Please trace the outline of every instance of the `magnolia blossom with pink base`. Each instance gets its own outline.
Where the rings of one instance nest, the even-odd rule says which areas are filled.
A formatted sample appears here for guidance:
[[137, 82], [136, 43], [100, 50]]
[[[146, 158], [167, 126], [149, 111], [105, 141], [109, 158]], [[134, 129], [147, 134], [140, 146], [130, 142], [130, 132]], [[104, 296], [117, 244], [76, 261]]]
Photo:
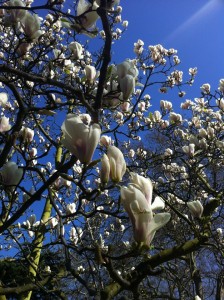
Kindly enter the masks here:
[[164, 203], [161, 198], [156, 198], [152, 206], [151, 204], [152, 196], [152, 184], [150, 180], [139, 175], [131, 172], [131, 181], [132, 183], [127, 186], [129, 187], [121, 187], [121, 201], [131, 220], [133, 226], [134, 234], [134, 239], [139, 243], [143, 243], [149, 246], [154, 236], [156, 231], [165, 225], [170, 219], [171, 215], [168, 213], [159, 213], [154, 215], [153, 212], [155, 210], [164, 208]]
[[88, 125], [84, 124], [82, 119], [78, 116], [73, 114], [68, 114], [61, 128], [65, 138], [62, 139], [62, 144], [83, 163], [90, 163], [91, 160], [100, 138], [101, 130], [99, 124]]

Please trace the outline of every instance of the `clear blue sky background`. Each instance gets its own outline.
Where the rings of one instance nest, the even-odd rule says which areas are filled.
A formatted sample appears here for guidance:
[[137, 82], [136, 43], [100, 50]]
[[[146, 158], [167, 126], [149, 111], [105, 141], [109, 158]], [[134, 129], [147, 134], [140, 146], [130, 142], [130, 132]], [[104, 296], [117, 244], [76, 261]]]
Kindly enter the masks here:
[[134, 57], [133, 50], [133, 43], [140, 39], [145, 42], [145, 46], [157, 44], [161, 44], [166, 48], [173, 48], [177, 49], [181, 64], [178, 69], [185, 71], [187, 76], [189, 67], [198, 67], [198, 73], [193, 87], [189, 89], [185, 98], [192, 98], [200, 96], [200, 86], [204, 83], [210, 83], [213, 89], [217, 88], [220, 78], [224, 78], [224, 0], [133, 0], [121, 0], [120, 4], [123, 8], [122, 19], [129, 21], [128, 29], [120, 41], [116, 42], [114, 48], [114, 54], [117, 61], [118, 55], [120, 61], [125, 59]]

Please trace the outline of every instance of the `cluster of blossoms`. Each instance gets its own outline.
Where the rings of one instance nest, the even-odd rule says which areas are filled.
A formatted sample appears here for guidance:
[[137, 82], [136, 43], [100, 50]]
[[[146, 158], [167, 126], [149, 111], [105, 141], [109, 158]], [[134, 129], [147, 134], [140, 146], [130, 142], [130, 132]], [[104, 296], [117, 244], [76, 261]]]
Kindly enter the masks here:
[[[96, 285], [97, 292], [105, 285], [109, 274], [114, 281], [124, 282], [117, 276], [134, 278], [136, 265], [140, 262], [147, 263], [151, 258], [143, 252], [150, 250], [150, 255], [170, 247], [175, 254], [177, 243], [183, 250], [185, 242], [195, 237], [203, 241], [207, 218], [212, 224], [208, 234], [222, 242], [223, 225], [217, 222], [222, 213], [219, 207], [223, 193], [222, 177], [224, 145], [223, 139], [224, 79], [220, 80], [216, 93], [212, 94], [210, 85], [206, 83], [201, 86], [201, 96], [193, 100], [187, 99], [180, 105], [184, 113], [163, 95], [158, 101], [152, 88], [149, 96], [147, 89], [155, 84], [162, 95], [177, 85], [180, 98], [186, 94], [180, 89], [184, 82], [183, 72], [176, 69], [180, 62], [176, 50], [157, 45], [146, 47], [144, 41], [139, 39], [134, 45], [134, 58], [115, 64], [108, 64], [105, 69], [105, 55], [90, 53], [88, 43], [78, 36], [82, 33], [92, 37], [97, 35], [101, 11], [101, 1], [78, 0], [74, 6], [76, 16], [72, 17], [71, 8], [64, 12], [63, 1], [49, 1], [49, 11], [42, 23], [29, 7], [32, 1], [10, 0], [1, 12], [1, 27], [4, 34], [0, 40], [1, 77], [0, 110], [0, 166], [0, 188], [1, 198], [0, 231], [5, 226], [11, 229], [0, 237], [6, 241], [6, 250], [12, 235], [19, 245], [26, 260], [36, 258], [45, 245], [56, 252], [66, 253], [66, 272], [74, 269], [78, 292], [82, 291], [82, 284], [90, 290]], [[108, 16], [112, 39], [117, 40], [123, 31], [114, 28], [122, 22], [124, 29], [129, 24], [121, 19], [122, 8], [116, 0], [109, 2], [105, 11]], [[57, 264], [43, 268], [37, 262], [37, 271], [42, 275], [57, 273]], [[197, 72], [197, 68], [190, 68], [189, 72], [190, 78], [187, 84], [191, 85]], [[101, 30], [99, 34], [100, 43], [105, 41], [108, 33]], [[213, 201], [217, 201], [216, 211], [207, 211]], [[38, 280], [31, 263], [27, 270]], [[28, 255], [24, 247], [31, 242]], [[41, 203], [45, 203], [40, 217]], [[177, 228], [182, 234], [176, 235]], [[19, 218], [17, 212], [23, 212]], [[130, 220], [134, 233], [130, 229]], [[198, 249], [205, 244], [198, 244]], [[177, 251], [177, 258], [182, 253]]]

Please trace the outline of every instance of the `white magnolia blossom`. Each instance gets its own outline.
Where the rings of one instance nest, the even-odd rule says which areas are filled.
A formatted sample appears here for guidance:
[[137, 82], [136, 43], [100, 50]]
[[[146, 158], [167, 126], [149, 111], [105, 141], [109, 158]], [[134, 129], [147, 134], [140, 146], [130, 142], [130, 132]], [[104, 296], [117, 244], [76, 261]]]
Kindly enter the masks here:
[[[149, 246], [154, 236], [156, 231], [165, 225], [170, 219], [171, 215], [168, 213], [160, 213], [153, 215], [151, 204], [151, 198], [147, 200], [145, 196], [138, 187], [134, 184], [129, 184], [128, 187], [121, 187], [121, 201], [131, 220], [133, 228], [134, 234], [134, 239], [139, 243], [143, 243]], [[145, 179], [140, 179], [139, 182], [143, 181], [142, 183], [145, 189], [145, 190], [149, 190], [153, 187], [150, 184], [149, 187], [145, 187], [146, 182]], [[148, 194], [152, 195], [152, 189]], [[137, 179], [139, 177], [133, 176]]]
[[23, 174], [23, 169], [18, 167], [16, 163], [14, 162], [7, 162], [2, 168], [0, 172], [0, 183], [4, 185], [10, 186], [14, 186], [18, 185], [22, 178]]
[[198, 200], [194, 201], [192, 201], [187, 203], [187, 205], [193, 217], [200, 218], [201, 218], [201, 217], [203, 213], [203, 209], [204, 209], [200, 201]]
[[[79, 0], [77, 8], [77, 16], [80, 16], [80, 20], [81, 26], [82, 27], [86, 29], [90, 29], [90, 28], [94, 27], [96, 22], [99, 17], [99, 16], [96, 10], [99, 6], [94, 0], [92, 5], [85, 0]], [[81, 16], [82, 15], [84, 16]]]
[[74, 203], [69, 203], [68, 205], [67, 203], [66, 210], [66, 214], [74, 214], [76, 211], [76, 204]]
[[220, 79], [219, 84], [219, 88], [218, 88], [220, 92], [224, 93], [224, 79]]
[[127, 74], [127, 75], [124, 76], [124, 77], [120, 79], [120, 88], [123, 96], [123, 100], [125, 101], [129, 99], [129, 98], [133, 92], [135, 87], [135, 78], [132, 76]]
[[22, 21], [21, 25], [23, 29], [24, 33], [29, 39], [34, 40], [38, 39], [43, 33], [40, 29], [40, 20], [38, 16], [39, 15], [34, 14], [32, 15], [29, 13], [27, 13]]
[[200, 87], [201, 91], [205, 94], [209, 94], [210, 92], [211, 87], [210, 84], [206, 83], [207, 84], [204, 84]]
[[160, 103], [160, 107], [162, 110], [166, 110], [170, 111], [172, 108], [172, 103], [168, 101], [164, 100], [161, 100]]
[[135, 44], [134, 42], [134, 53], [137, 55], [143, 54], [142, 53], [144, 49], [143, 46], [144, 46], [144, 42], [143, 41], [139, 39]]
[[182, 149], [184, 152], [185, 153], [190, 157], [193, 157], [195, 152], [195, 144], [192, 143], [190, 144], [187, 146], [187, 145], [182, 147]]
[[117, 70], [118, 80], [122, 94], [123, 94], [123, 100], [126, 101], [130, 97], [134, 90], [135, 86], [135, 82], [137, 78], [138, 74], [138, 70], [135, 65], [133, 61], [129, 60], [127, 60], [122, 63], [118, 65], [117, 66]]
[[1, 92], [0, 95], [0, 106], [5, 107], [7, 103], [8, 99], [8, 94], [7, 93]]
[[110, 162], [108, 156], [105, 154], [104, 154], [101, 160], [101, 164], [100, 177], [102, 183], [107, 183], [109, 181], [110, 175]]
[[83, 230], [82, 229], [78, 227], [79, 228], [72, 227], [70, 231], [70, 238], [72, 242], [76, 245], [79, 240], [79, 238], [80, 240], [83, 234]]
[[79, 116], [72, 114], [68, 114], [61, 128], [64, 135], [62, 142], [63, 145], [83, 163], [90, 163], [91, 160], [100, 138], [101, 130], [99, 125], [95, 123], [92, 125], [88, 125], [84, 124], [82, 120]]
[[0, 119], [0, 132], [6, 132], [10, 130], [11, 129], [11, 125], [9, 123], [9, 118], [8, 118], [4, 116], [3, 115]]
[[22, 127], [20, 131], [20, 133], [19, 133], [22, 138], [23, 142], [30, 143], [33, 141], [34, 135], [34, 130], [31, 129], [26, 127]]
[[107, 147], [111, 145], [112, 143], [111, 137], [106, 135], [102, 135], [100, 139], [100, 145], [103, 146]]
[[85, 72], [88, 83], [89, 82], [92, 84], [93, 83], [95, 79], [97, 74], [96, 71], [95, 67], [94, 66], [86, 65], [85, 68]]
[[72, 53], [72, 59], [76, 60], [83, 59], [83, 48], [81, 44], [77, 42], [71, 42], [68, 47], [69, 49]]
[[223, 111], [224, 111], [224, 98], [219, 99], [221, 100], [216, 100], [216, 103], [219, 108]]
[[170, 122], [173, 123], [178, 123], [182, 122], [182, 116], [179, 114], [177, 114], [173, 112], [171, 112], [170, 115]]
[[126, 171], [126, 165], [123, 154], [117, 147], [113, 146], [109, 146], [107, 152], [107, 156], [109, 160], [110, 168], [110, 176], [112, 181], [116, 182], [120, 182], [122, 179]]
[[52, 217], [48, 222], [49, 225], [51, 229], [54, 229], [58, 224], [58, 219], [54, 217]]
[[195, 76], [197, 73], [197, 68], [196, 67], [194, 68], [189, 68], [189, 75]]

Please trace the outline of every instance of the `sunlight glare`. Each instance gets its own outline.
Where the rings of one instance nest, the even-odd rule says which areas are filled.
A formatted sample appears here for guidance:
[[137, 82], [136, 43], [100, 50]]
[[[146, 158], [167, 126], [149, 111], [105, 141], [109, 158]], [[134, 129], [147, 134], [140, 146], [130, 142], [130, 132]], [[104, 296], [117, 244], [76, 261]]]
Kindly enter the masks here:
[[222, 1], [218, 0], [210, 0], [197, 11], [196, 12], [196, 13], [191, 16], [176, 29], [166, 38], [164, 42], [165, 42], [169, 41], [173, 39], [185, 31], [186, 29], [195, 24], [198, 23], [201, 18], [204, 17], [210, 13], [211, 13], [211, 11], [218, 8], [219, 4], [223, 4]]

